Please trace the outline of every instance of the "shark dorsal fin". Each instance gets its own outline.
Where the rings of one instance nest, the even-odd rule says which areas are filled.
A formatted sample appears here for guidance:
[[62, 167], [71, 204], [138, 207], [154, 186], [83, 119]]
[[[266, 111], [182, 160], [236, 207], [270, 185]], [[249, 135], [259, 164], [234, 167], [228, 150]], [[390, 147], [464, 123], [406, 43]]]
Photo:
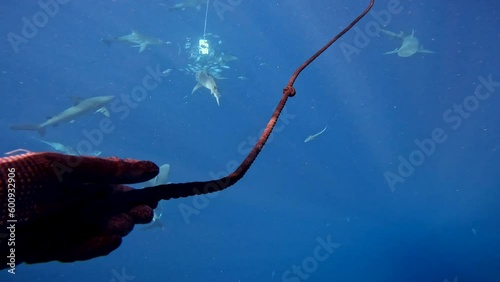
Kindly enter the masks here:
[[81, 97], [75, 96], [70, 96], [69, 98], [71, 101], [73, 105], [73, 106], [77, 106], [83, 99]]

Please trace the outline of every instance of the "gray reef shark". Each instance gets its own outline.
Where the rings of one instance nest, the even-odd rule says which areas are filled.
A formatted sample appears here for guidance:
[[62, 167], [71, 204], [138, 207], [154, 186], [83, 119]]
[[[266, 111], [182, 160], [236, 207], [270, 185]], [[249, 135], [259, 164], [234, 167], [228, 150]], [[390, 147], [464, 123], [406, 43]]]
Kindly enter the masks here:
[[[175, 4], [172, 6], [167, 6], [170, 11], [176, 10], [180, 10], [184, 11], [187, 8], [195, 8], [198, 10], [200, 10], [203, 4], [207, 5], [207, 0], [185, 0], [185, 1]], [[165, 6], [167, 5], [161, 4]]]
[[31, 138], [43, 143], [44, 143], [51, 147], [55, 150], [62, 153], [70, 155], [78, 155], [78, 152], [72, 147], [62, 144], [63, 143], [53, 142], [47, 141], [33, 137], [31, 137]]
[[145, 35], [133, 30], [132, 33], [118, 37], [107, 38], [101, 40], [109, 46], [114, 42], [122, 42], [136, 44], [131, 47], [139, 47], [139, 53], [143, 52], [148, 45], [169, 44], [171, 43], [168, 41], [164, 41], [160, 39]]
[[90, 151], [88, 154], [83, 154], [85, 153], [79, 150], [75, 150], [73, 147], [65, 145], [61, 143], [48, 141], [40, 139], [34, 137], [30, 137], [33, 139], [46, 144], [51, 147], [56, 151], [61, 152], [65, 154], [72, 155], [77, 155], [81, 156], [85, 155], [94, 156], [98, 156], [102, 154], [102, 152], [97, 150]]
[[15, 130], [30, 130], [37, 131], [41, 137], [45, 134], [45, 129], [49, 126], [53, 125], [55, 126], [62, 122], [72, 122], [76, 119], [86, 114], [93, 112], [100, 112], [109, 118], [109, 112], [106, 108], [105, 105], [111, 102], [116, 96], [99, 96], [78, 101], [75, 105], [54, 116], [49, 118], [44, 122], [40, 124], [28, 124], [14, 125], [9, 128]]
[[214, 78], [205, 71], [201, 70], [202, 71], [197, 71], [195, 74], [197, 83], [193, 89], [192, 94], [198, 89], [201, 87], [203, 87], [211, 91], [211, 93], [215, 98], [218, 105], [220, 106], [219, 101], [220, 96], [217, 85]]
[[[159, 173], [155, 178], [144, 183], [146, 187], [168, 184], [168, 178], [170, 169], [170, 165], [169, 164], [165, 164], [161, 166], [160, 165]], [[143, 227], [142, 230], [144, 231], [156, 228], [161, 228], [162, 230], [164, 229], [164, 225], [161, 221], [161, 219], [163, 212], [162, 206], [162, 202], [159, 202], [157, 207], [154, 211], [153, 219], [150, 225]]]
[[396, 33], [382, 29], [381, 28], [381, 32], [389, 36], [398, 38], [402, 40], [402, 46], [392, 51], [387, 52], [383, 54], [393, 54], [397, 53], [401, 57], [408, 57], [416, 53], [436, 53], [429, 50], [424, 49], [422, 45], [420, 45], [419, 41], [414, 35], [414, 30], [412, 30], [412, 34], [406, 37], [403, 32]]

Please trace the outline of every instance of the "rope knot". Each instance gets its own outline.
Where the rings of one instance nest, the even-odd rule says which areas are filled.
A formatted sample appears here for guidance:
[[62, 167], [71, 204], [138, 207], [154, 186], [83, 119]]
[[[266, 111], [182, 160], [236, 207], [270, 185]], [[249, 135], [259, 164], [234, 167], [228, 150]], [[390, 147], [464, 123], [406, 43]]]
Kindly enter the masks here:
[[290, 97], [292, 97], [296, 95], [296, 91], [294, 87], [290, 85], [288, 85], [283, 89], [283, 93], [289, 96]]

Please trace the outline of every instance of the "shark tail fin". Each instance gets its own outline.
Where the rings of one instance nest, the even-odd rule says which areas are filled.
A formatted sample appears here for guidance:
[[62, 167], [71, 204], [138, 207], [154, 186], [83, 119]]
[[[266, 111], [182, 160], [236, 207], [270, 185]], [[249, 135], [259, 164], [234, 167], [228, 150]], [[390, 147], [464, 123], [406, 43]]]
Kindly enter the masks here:
[[160, 166], [158, 175], [154, 178], [144, 183], [146, 187], [169, 184], [168, 183], [168, 178], [170, 170], [170, 165], [168, 164], [162, 164], [164, 165]]
[[20, 125], [16, 125], [10, 126], [10, 129], [13, 130], [28, 130], [37, 131], [39, 135], [43, 137], [45, 133], [45, 127], [41, 127], [40, 125], [32, 124], [24, 124]]
[[116, 39], [114, 38], [104, 38], [100, 40], [107, 45], [109, 47], [112, 45], [110, 44], [116, 41]]
[[163, 164], [159, 169], [159, 174], [156, 176], [154, 185], [163, 185], [168, 183], [168, 178], [170, 170], [170, 165], [168, 164]]

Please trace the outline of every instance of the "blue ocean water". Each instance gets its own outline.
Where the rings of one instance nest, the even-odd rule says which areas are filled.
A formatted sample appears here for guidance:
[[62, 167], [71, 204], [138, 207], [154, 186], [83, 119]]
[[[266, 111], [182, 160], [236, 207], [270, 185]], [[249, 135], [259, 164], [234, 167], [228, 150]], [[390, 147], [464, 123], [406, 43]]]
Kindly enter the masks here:
[[[0, 272], [0, 281], [387, 281], [500, 281], [499, 209], [497, 202], [500, 198], [499, 155], [500, 60], [497, 54], [499, 41], [499, 3], [489, 0], [443, 2], [439, 1], [377, 0], [372, 12], [312, 64], [296, 80], [297, 95], [290, 99], [274, 134], [246, 176], [232, 188], [217, 194], [162, 202], [164, 229], [141, 230], [139, 225], [124, 240], [121, 247], [107, 256], [83, 262], [18, 265], [16, 275]], [[39, 123], [71, 106], [70, 97], [118, 96], [131, 95], [151, 69], [170, 70], [125, 116], [112, 111], [113, 130], [100, 136], [92, 135], [103, 116], [90, 114], [75, 121], [48, 128], [44, 140], [75, 146], [86, 139], [105, 157], [113, 156], [142, 159], [171, 164], [170, 182], [206, 180], [225, 175], [244, 157], [264, 127], [293, 71], [364, 9], [368, 2], [340, 0], [284, 1], [210, 0], [206, 32], [217, 35], [215, 42], [223, 52], [237, 57], [220, 74], [227, 79], [217, 80], [221, 95], [219, 107], [206, 88], [190, 94], [196, 83], [193, 73], [185, 70], [190, 61], [185, 44], [188, 38], [194, 45], [204, 32], [205, 6], [170, 11], [165, 7], [179, 2], [112, 0], [23, 2], [7, 0], [0, 5], [2, 41], [0, 51], [2, 112], [0, 117], [1, 151], [6, 152], [19, 148], [45, 152], [52, 148], [34, 139], [38, 133], [9, 130], [12, 124]], [[117, 42], [108, 47], [100, 39], [128, 34], [134, 29], [172, 44], [150, 45], [141, 54], [136, 47]], [[422, 47], [435, 53], [417, 53], [409, 57], [382, 54], [402, 46], [401, 40], [379, 32], [380, 28], [418, 38]], [[57, 3], [58, 10], [44, 19], [41, 3]], [[328, 126], [324, 133], [306, 144], [303, 140]], [[24, 19], [40, 24], [28, 33]]]

